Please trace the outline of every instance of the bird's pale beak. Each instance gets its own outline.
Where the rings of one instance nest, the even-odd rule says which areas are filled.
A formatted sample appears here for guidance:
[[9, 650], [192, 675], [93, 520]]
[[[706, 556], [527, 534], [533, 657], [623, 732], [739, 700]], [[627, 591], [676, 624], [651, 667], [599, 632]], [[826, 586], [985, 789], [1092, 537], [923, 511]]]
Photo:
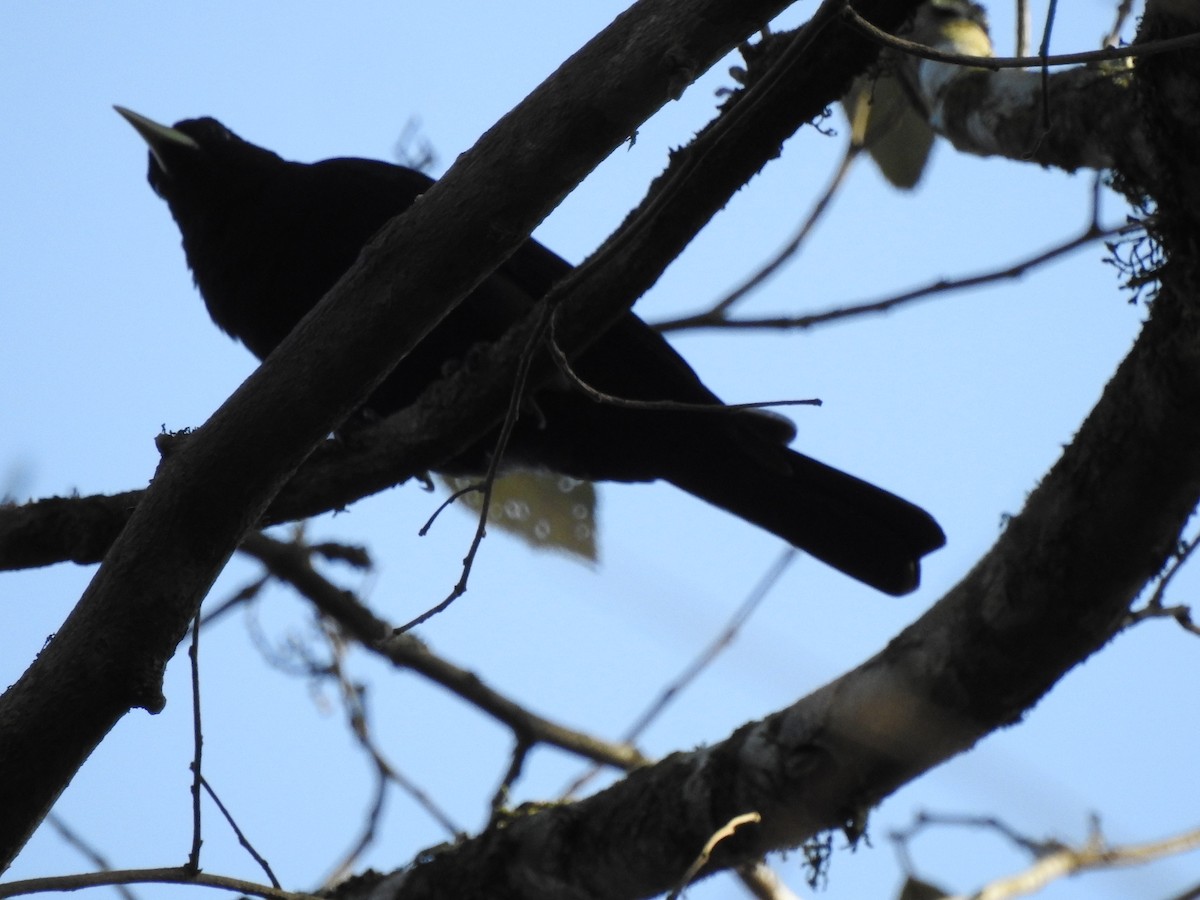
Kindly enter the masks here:
[[147, 144], [159, 167], [165, 172], [169, 171], [165, 158], [169, 147], [186, 147], [197, 151], [201, 148], [195, 140], [177, 129], [161, 124], [119, 105], [114, 105], [114, 109], [134, 128]]

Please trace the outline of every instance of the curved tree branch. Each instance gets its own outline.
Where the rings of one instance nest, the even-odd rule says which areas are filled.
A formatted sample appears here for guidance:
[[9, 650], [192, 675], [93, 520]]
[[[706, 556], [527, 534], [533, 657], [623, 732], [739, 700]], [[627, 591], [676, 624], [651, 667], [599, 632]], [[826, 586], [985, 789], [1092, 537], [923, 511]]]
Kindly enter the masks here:
[[[673, 756], [586, 800], [522, 818], [375, 884], [376, 897], [644, 897], [670, 888], [714, 831], [734, 816], [751, 811], [762, 814], [762, 825], [745, 829], [717, 848], [713, 867], [736, 865], [767, 851], [793, 846], [825, 828], [859, 829], [866, 810], [908, 780], [970, 746], [991, 731], [1017, 721], [1063, 674], [1115, 636], [1132, 601], [1169, 559], [1200, 495], [1200, 252], [1196, 242], [1200, 166], [1187, 163], [1200, 131], [1200, 62], [1162, 57], [1162, 66], [1144, 66], [1138, 91], [1158, 158], [1177, 162], [1146, 188], [1158, 204], [1158, 231], [1168, 261], [1146, 326], [1079, 433], [995, 545], [958, 586], [875, 657], [786, 710], [741, 728], [715, 748]], [[1171, 31], [1163, 16], [1148, 16], [1145, 29]]]
[[[244, 534], [261, 519], [272, 499], [315, 447], [355, 409], [392, 367], [454, 304], [510, 253], [573, 186], [654, 111], [785, 5], [781, 0], [642, 0], [600, 34], [494, 128], [409, 210], [386, 227], [316, 309], [179, 452], [165, 460], [77, 607], [22, 679], [0, 699], [0, 799], [0, 865], [6, 866], [96, 744], [130, 708], [162, 709], [161, 673], [206, 591]], [[849, 76], [868, 63], [875, 49], [860, 46], [838, 65]], [[914, 4], [875, 2], [866, 5], [884, 13], [880, 23], [889, 27]], [[696, 227], [693, 221], [672, 221], [675, 240], [665, 246], [683, 247]], [[570, 348], [582, 343], [583, 324], [558, 332]], [[571, 310], [595, 300], [590, 290], [579, 290]], [[609, 322], [620, 310], [601, 305], [597, 317]], [[786, 137], [793, 115], [767, 133]], [[820, 81], [811, 94], [828, 98], [836, 93]], [[643, 263], [640, 278], [653, 281], [664, 262], [653, 272]], [[608, 302], [628, 307], [634, 297], [628, 294]], [[726, 179], [713, 191], [737, 189]], [[725, 199], [707, 199], [715, 212]]]

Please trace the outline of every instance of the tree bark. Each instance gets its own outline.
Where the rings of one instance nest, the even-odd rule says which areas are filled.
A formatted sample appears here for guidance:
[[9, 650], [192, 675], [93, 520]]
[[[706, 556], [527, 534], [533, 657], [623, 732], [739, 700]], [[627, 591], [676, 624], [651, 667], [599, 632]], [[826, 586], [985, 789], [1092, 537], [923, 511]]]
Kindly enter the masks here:
[[[860, 827], [866, 811], [895, 788], [1023, 714], [1071, 667], [1104, 644], [1117, 630], [1130, 603], [1171, 554], [1200, 493], [1200, 322], [1195, 311], [1200, 262], [1197, 244], [1197, 102], [1200, 80], [1194, 53], [1159, 56], [1138, 67], [1134, 81], [1155, 166], [1127, 177], [1128, 186], [1156, 204], [1155, 232], [1167, 259], [1148, 323], [1079, 434], [990, 552], [956, 588], [873, 659], [790, 708], [745, 726], [716, 748], [672, 757], [587, 800], [525, 816], [375, 884], [375, 897], [643, 897], [671, 887], [711, 834], [736, 815], [756, 810], [764, 819], [720, 844], [709, 871], [798, 843], [825, 828]], [[157, 677], [212, 578], [251, 522], [258, 521], [279, 484], [355, 401], [324, 397], [296, 431], [250, 420], [291, 386], [286, 362], [272, 362], [163, 467], [77, 611], [23, 680], [0, 703], [0, 808], [21, 815], [26, 834], [95, 743], [130, 705], [158, 706]], [[563, 306], [561, 340], [571, 347], [593, 322], [610, 319], [655, 272], [634, 250], [660, 244], [671, 256], [685, 245], [696, 217], [756, 171], [810, 106], [781, 115], [771, 105], [783, 87], [734, 102], [701, 151], [679, 154], [658, 192], [632, 217], [624, 236], [600, 251], [604, 265], [583, 272]], [[520, 240], [520, 230], [547, 210], [592, 157], [580, 150], [549, 174], [555, 155], [535, 160], [536, 179], [497, 178], [474, 161], [383, 238], [281, 355], [323, 378], [335, 377], [335, 361], [312, 365], [319, 340], [332, 333], [355, 349], [337, 358], [392, 357], [336, 321], [336, 297], [362, 290], [372, 316], [383, 315], [387, 292], [370, 284], [397, 231], [427, 222], [431, 233], [409, 234], [439, 272], [462, 242], [437, 227], [436, 210], [481, 229], [488, 215], [508, 224], [472, 277]], [[871, 51], [830, 24], [779, 77], [831, 103]], [[53, 765], [38, 769], [38, 797], [29, 803], [8, 780], [15, 771], [27, 792], [31, 757], [58, 739], [69, 745]], [[254, 451], [245, 484], [232, 482], [225, 453], [274, 436], [281, 447]], [[1182, 28], [1166, 2], [1147, 12], [1143, 36], [1171, 36]], [[102, 708], [90, 719], [70, 692], [84, 690], [100, 665]], [[682, 66], [655, 68], [654, 92], [675, 90]], [[706, 193], [707, 165], [741, 166]], [[744, 156], [732, 150], [739, 126], [761, 137]], [[500, 192], [475, 207], [463, 191], [473, 182]], [[358, 398], [374, 383], [364, 367], [349, 374]], [[610, 307], [591, 302], [615, 284], [626, 292]], [[15, 831], [0, 833], [0, 847], [14, 851], [24, 837]], [[519, 146], [492, 131], [482, 144], [488, 148]], [[56, 732], [47, 721], [65, 700], [71, 703]], [[377, 333], [399, 333], [397, 324], [365, 326]], [[633, 12], [683, 5], [642, 3]], [[688, 191], [670, 187], [672, 177], [687, 179]], [[467, 288], [442, 283], [442, 296]], [[901, 4], [888, 4], [888, 15], [903, 16]]]
[[[671, 757], [582, 802], [537, 812], [387, 877], [349, 885], [338, 896], [408, 899], [449, 896], [468, 898], [644, 898], [671, 888], [711, 835], [735, 816], [756, 811], [763, 819], [720, 844], [708, 871], [744, 863], [766, 852], [792, 847], [822, 830], [841, 827], [856, 836], [869, 809], [892, 791], [996, 729], [1017, 722], [1065, 672], [1104, 645], [1118, 631], [1133, 600], [1175, 552], [1179, 537], [1200, 496], [1200, 241], [1200, 166], [1193, 151], [1200, 139], [1200, 57], [1181, 51], [1138, 66], [1136, 89], [1155, 166], [1118, 174], [1138, 199], [1154, 205], [1153, 233], [1165, 256], [1149, 321], [1076, 437], [987, 555], [942, 601], [894, 639], [882, 653], [786, 710], [742, 727], [716, 747]], [[1174, 18], [1150, 6], [1142, 36], [1168, 37], [1189, 31], [1184, 15]]]
[[[133, 708], [162, 709], [161, 674], [205, 593], [246, 531], [260, 521], [271, 500], [317, 445], [355, 409], [398, 360], [458, 301], [510, 253], [586, 173], [637, 129], [637, 125], [787, 4], [776, 0], [642, 0], [583, 48], [460, 159], [443, 179], [367, 247], [359, 261], [286, 341], [178, 452], [163, 460], [152, 484], [118, 537], [78, 606], [22, 678], [0, 700], [0, 865], [6, 867], [74, 773], [120, 717]], [[915, 4], [875, 1], [881, 26], [890, 27]], [[855, 57], [864, 68], [874, 51], [859, 41]]]

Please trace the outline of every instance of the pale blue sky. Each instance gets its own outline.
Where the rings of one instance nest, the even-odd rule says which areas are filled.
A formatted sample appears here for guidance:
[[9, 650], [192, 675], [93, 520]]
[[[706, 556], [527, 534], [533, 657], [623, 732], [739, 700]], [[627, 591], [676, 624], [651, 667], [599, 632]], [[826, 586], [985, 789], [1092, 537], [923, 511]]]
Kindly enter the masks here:
[[[343, 155], [389, 158], [406, 120], [416, 117], [442, 168], [626, 4], [613, 2], [395, 3], [254, 5], [212, 2], [0, 6], [0, 343], [0, 483], [21, 497], [142, 487], [155, 469], [155, 433], [200, 424], [255, 365], [249, 353], [216, 331], [190, 283], [173, 221], [146, 184], [144, 145], [110, 107], [116, 102], [161, 121], [212, 114], [249, 140], [301, 161]], [[741, 722], [777, 709], [873, 653], [966, 573], [1070, 438], [1138, 329], [1144, 310], [1127, 304], [1097, 246], [1025, 280], [807, 334], [681, 335], [675, 344], [726, 400], [821, 396], [823, 408], [794, 410], [802, 449], [923, 503], [942, 521], [950, 544], [927, 561], [924, 589], [901, 600], [884, 597], [808, 560], [796, 564], [734, 646], [645, 738], [653, 755], [720, 739]], [[602, 563], [593, 570], [493, 535], [485, 544], [466, 598], [421, 633], [436, 649], [542, 713], [613, 738], [715, 632], [781, 550], [778, 541], [667, 486], [607, 486], [602, 493]], [[920, 809], [996, 814], [1034, 835], [1082, 839], [1089, 812], [1099, 812], [1113, 841], [1149, 840], [1196, 824], [1193, 793], [1180, 789], [1197, 752], [1195, 703], [1179, 689], [1200, 679], [1196, 642], [1161, 624], [1125, 636], [1069, 676], [1027, 719], [894, 796], [872, 818], [873, 847], [834, 856], [826, 898], [888, 896], [900, 876], [884, 835]], [[205, 635], [206, 772], [288, 888], [310, 888], [353, 840], [369, 797], [370, 777], [337, 715], [261, 660], [254, 634], [277, 646], [312, 629], [308, 610], [285, 591], [269, 591], [253, 622], [235, 615]], [[801, 258], [747, 304], [758, 312], [814, 310], [1012, 262], [1069, 236], [1085, 223], [1091, 179], [938, 149], [927, 180], [915, 194], [899, 195], [863, 166]], [[59, 812], [121, 867], [180, 864], [187, 850], [190, 740], [185, 657], [168, 669], [168, 709], [158, 718], [135, 712], [121, 722], [62, 797]], [[741, 279], [787, 238], [830, 173], [843, 141], [805, 128], [771, 167], [740, 194], [637, 308], [649, 320], [704, 306]], [[396, 764], [472, 831], [507, 761], [509, 737], [460, 702], [354, 654], [355, 672], [373, 680], [372, 707], [381, 742]], [[415, 536], [437, 501], [410, 484], [310, 525], [313, 536], [368, 544], [379, 565], [370, 578], [334, 571], [386, 618], [403, 621], [439, 600], [453, 583], [473, 524], [465, 515], [444, 516], [429, 538]], [[537, 232], [541, 240], [572, 261], [587, 255], [620, 221], [667, 158], [712, 116], [722, 65], [640, 131], [636, 146], [619, 149]], [[92, 569], [61, 566], [0, 577], [0, 683], [13, 682], [80, 595]], [[938, 833], [920, 841], [915, 856], [925, 876], [964, 892], [1023, 863], [994, 839]], [[1047, 898], [1165, 897], [1200, 879], [1195, 855], [1159, 867], [1055, 885]], [[362, 864], [388, 870], [445, 835], [406, 800], [393, 797], [382, 840]], [[1089, 49], [1110, 24], [1109, 5], [1091, 1], [1060, 10], [1059, 49]], [[46, 830], [35, 837], [8, 877], [72, 872], [86, 864]], [[517, 799], [550, 798], [580, 767], [552, 752], [535, 754]], [[203, 867], [255, 879], [254, 867], [210, 812]], [[237, 560], [212, 592], [219, 603], [256, 571]], [[1008, 8], [990, 8], [1001, 52], [1010, 52]], [[691, 892], [695, 898], [738, 896], [738, 887], [721, 880]], [[778, 867], [804, 897], [795, 855]], [[1110, 197], [1106, 220], [1125, 214]]]

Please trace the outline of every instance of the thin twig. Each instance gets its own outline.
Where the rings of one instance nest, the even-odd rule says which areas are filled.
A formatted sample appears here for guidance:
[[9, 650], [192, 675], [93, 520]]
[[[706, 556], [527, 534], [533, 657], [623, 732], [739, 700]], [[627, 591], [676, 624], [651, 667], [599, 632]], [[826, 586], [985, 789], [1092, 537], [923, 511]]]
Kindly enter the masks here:
[[1042, 123], [1043, 133], [1039, 136], [1039, 140], [1050, 132], [1051, 128], [1049, 101], [1050, 55], [1049, 50], [1053, 26], [1056, 17], [1057, 7], [1057, 0], [1049, 0], [1044, 28], [1038, 56], [1040, 62], [1041, 84]]
[[[622, 738], [623, 744], [632, 745], [642, 734], [723, 651], [731, 645], [739, 632], [799, 554], [798, 550], [790, 546], [785, 549], [753, 588], [719, 633], [651, 703], [628, 729]], [[561, 799], [570, 799], [600, 772], [599, 766], [592, 766], [562, 792]]]
[[241, 588], [237, 592], [204, 616], [201, 621], [201, 627], [208, 627], [236, 608], [244, 605], [257, 596], [265, 585], [268, 579], [264, 576], [249, 583]]
[[990, 57], [966, 55], [943, 51], [897, 37], [878, 28], [862, 17], [850, 4], [846, 2], [841, 14], [853, 25], [875, 42], [910, 55], [934, 61], [991, 70], [1064, 66], [1155, 55], [1200, 45], [1200, 32], [1193, 33], [1173, 38], [1099, 50], [1049, 56], [1017, 57]]
[[1056, 839], [1039, 840], [1028, 837], [995, 816], [944, 814], [921, 811], [915, 816], [913, 822], [908, 828], [893, 830], [888, 836], [897, 848], [904, 848], [922, 831], [931, 827], [944, 826], [979, 829], [996, 832], [1027, 853], [1035, 860], [1063, 850], [1067, 845]]
[[622, 408], [646, 411], [671, 412], [704, 412], [724, 414], [788, 406], [822, 406], [822, 401], [818, 398], [752, 402], [728, 404], [719, 402], [709, 403], [696, 403], [665, 400], [643, 400], [620, 397], [602, 391], [587, 382], [574, 370], [565, 354], [551, 336], [549, 345], [553, 356], [561, 371], [578, 389], [597, 402]]
[[1193, 619], [1191, 607], [1186, 605], [1173, 605], [1154, 608], [1148, 607], [1130, 614], [1125, 623], [1126, 627], [1148, 619], [1157, 618], [1173, 618], [1179, 626], [1193, 635], [1200, 636], [1200, 624]]
[[1185, 605], [1165, 606], [1165, 593], [1176, 576], [1185, 566], [1200, 545], [1200, 535], [1179, 546], [1158, 580], [1158, 584], [1143, 608], [1129, 611], [1122, 625], [1124, 629], [1150, 619], [1172, 618], [1185, 630], [1200, 637], [1200, 624], [1193, 621], [1190, 607]]
[[[113, 868], [105, 856], [66, 824], [62, 818], [53, 812], [47, 815], [47, 824], [58, 833], [61, 839], [80, 853], [95, 865], [98, 870], [108, 872]], [[112, 885], [124, 900], [136, 900], [136, 895], [123, 884]]]
[[395, 666], [413, 670], [445, 688], [530, 741], [547, 744], [592, 761], [627, 771], [649, 761], [634, 748], [602, 740], [557, 724], [533, 713], [489, 687], [474, 673], [456, 666], [431, 652], [425, 644], [410, 634], [396, 636], [391, 625], [374, 614], [353, 594], [334, 585], [314, 569], [305, 548], [271, 539], [259, 532], [245, 537], [240, 549], [259, 560], [276, 578], [291, 585], [367, 649], [390, 661]]
[[512, 786], [520, 776], [530, 752], [533, 748], [533, 743], [527, 739], [518, 736], [505, 775], [490, 801], [490, 809], [489, 826], [497, 820], [507, 808]]
[[465, 558], [459, 581], [443, 601], [397, 629], [397, 634], [403, 634], [442, 612], [466, 591], [470, 570], [485, 533], [494, 480], [525, 395], [525, 387], [535, 356], [534, 351], [544, 338], [560, 301], [572, 292], [594, 272], [600, 269], [656, 217], [659, 209], [686, 187], [696, 167], [760, 102], [771, 86], [785, 77], [787, 72], [802, 59], [814, 27], [819, 33], [822, 17], [828, 19], [837, 14], [823, 6], [805, 28], [738, 103], [718, 120], [710, 134], [712, 140], [704, 150], [688, 156], [647, 204], [635, 213], [610, 240], [606, 242], [581, 265], [573, 269], [555, 284], [542, 299], [539, 319], [531, 330], [528, 342], [522, 354], [509, 405], [483, 484], [483, 495], [475, 537]]
[[324, 891], [338, 884], [349, 874], [354, 864], [375, 840], [379, 824], [382, 819], [387, 797], [387, 776], [378, 766], [375, 770], [375, 783], [372, 793], [373, 799], [361, 832], [359, 836], [344, 855], [341, 860], [332, 867], [328, 874], [322, 881], [320, 889]]
[[210, 887], [273, 900], [324, 900], [316, 895], [300, 892], [292, 892], [240, 879], [211, 874], [203, 871], [192, 873], [184, 866], [175, 867], [117, 870], [29, 879], [0, 884], [0, 900], [28, 894], [61, 891], [73, 891], [88, 887], [140, 884], [177, 884]]
[[1162, 840], [1135, 845], [1109, 846], [1099, 834], [1091, 836], [1084, 846], [1077, 848], [1065, 847], [1058, 851], [1040, 858], [1036, 863], [1023, 872], [993, 881], [970, 895], [961, 895], [950, 900], [1004, 900], [1037, 892], [1053, 881], [1085, 871], [1104, 871], [1120, 867], [1144, 865], [1165, 857], [1180, 855], [1200, 847], [1200, 828]]
[[748, 812], [734, 817], [710, 837], [701, 851], [680, 880], [678, 886], [668, 894], [667, 900], [677, 900], [685, 887], [692, 882], [696, 876], [708, 862], [714, 849], [719, 842], [733, 835], [737, 828], [749, 824], [755, 824], [761, 821], [761, 815], [756, 812]]
[[480, 483], [472, 483], [454, 492], [444, 500], [430, 516], [426, 522], [418, 531], [419, 536], [426, 536], [441, 513], [459, 499], [467, 494], [484, 491], [484, 485]]
[[912, 873], [912, 866], [906, 846], [919, 832], [930, 826], [970, 827], [996, 832], [1030, 855], [1036, 862], [1025, 871], [993, 881], [971, 895], [959, 895], [947, 900], [1005, 900], [1039, 891], [1054, 880], [1085, 871], [1102, 871], [1114, 868], [1145, 864], [1161, 858], [1183, 854], [1200, 846], [1200, 829], [1195, 829], [1163, 840], [1134, 845], [1110, 846], [1104, 838], [1097, 819], [1093, 817], [1087, 838], [1082, 845], [1074, 847], [1054, 838], [1038, 840], [1021, 833], [995, 816], [931, 814], [922, 811], [908, 828], [891, 832], [889, 836], [902, 856], [905, 872]]
[[404, 633], [443, 611], [466, 591], [467, 578], [485, 532], [494, 477], [524, 398], [525, 386], [534, 357], [533, 350], [545, 336], [550, 318], [556, 313], [560, 301], [571, 294], [595, 272], [603, 269], [609, 261], [656, 219], [660, 209], [687, 187], [700, 163], [717, 147], [736, 133], [741, 122], [763, 103], [776, 84], [804, 59], [807, 47], [839, 13], [832, 5], [823, 5], [756, 82], [743, 95], [741, 101], [728, 109], [707, 133], [708, 141], [700, 148], [685, 156], [651, 197], [596, 252], [554, 284], [541, 301], [539, 318], [531, 329], [528, 344], [522, 354], [508, 409], [484, 483], [483, 496], [475, 538], [463, 562], [462, 575], [450, 594], [440, 603], [398, 629], [398, 633]]
[[193, 742], [194, 748], [191, 769], [193, 776], [191, 788], [192, 804], [192, 842], [186, 867], [196, 873], [200, 870], [200, 853], [202, 841], [201, 791], [202, 775], [202, 757], [203, 737], [200, 700], [199, 637], [201, 626], [200, 608], [197, 607], [193, 621], [191, 640], [188, 652], [191, 672]]
[[201, 785], [204, 790], [211, 798], [234, 833], [239, 843], [263, 870], [274, 888], [280, 889], [281, 885], [275, 876], [268, 862], [253, 846], [237, 824], [232, 815], [207, 780], [201, 777]]
[[527, 382], [536, 354], [536, 349], [546, 333], [550, 319], [550, 305], [542, 303], [540, 319], [532, 332], [523, 351], [510, 396], [509, 405], [489, 463], [487, 472], [482, 482], [480, 506], [476, 531], [462, 565], [460, 576], [450, 593], [443, 601], [396, 629], [395, 634], [401, 635], [422, 624], [445, 610], [467, 591], [469, 576], [486, 531], [493, 490], [498, 471], [524, 401]]
[[373, 797], [362, 831], [352, 846], [324, 880], [322, 887], [329, 887], [341, 881], [376, 839], [386, 803], [387, 785], [393, 783], [407, 794], [454, 839], [461, 837], [461, 830], [425, 790], [402, 774], [384, 755], [371, 732], [365, 686], [352, 681], [344, 666], [346, 645], [333, 618], [323, 617], [322, 632], [330, 645], [331, 659], [326, 674], [336, 680], [352, 734], [370, 761], [376, 775]]
[[[712, 306], [711, 313], [723, 317], [729, 309], [772, 276], [788, 261], [794, 257], [820, 220], [831, 206], [832, 201], [864, 148], [862, 144], [851, 141], [827, 187], [792, 237], [776, 255], [733, 290]], [[864, 121], [866, 106], [862, 104]]]
[[708, 311], [658, 323], [656, 327], [663, 332], [697, 328], [736, 329], [806, 329], [831, 322], [862, 315], [887, 312], [897, 307], [938, 294], [959, 291], [999, 281], [1021, 277], [1030, 270], [1096, 241], [1124, 233], [1137, 226], [1124, 225], [1098, 229], [1090, 224], [1082, 233], [1054, 247], [1001, 269], [955, 279], [942, 279], [915, 289], [881, 299], [837, 307], [823, 312], [799, 316], [782, 316], [734, 319], [711, 319]]

